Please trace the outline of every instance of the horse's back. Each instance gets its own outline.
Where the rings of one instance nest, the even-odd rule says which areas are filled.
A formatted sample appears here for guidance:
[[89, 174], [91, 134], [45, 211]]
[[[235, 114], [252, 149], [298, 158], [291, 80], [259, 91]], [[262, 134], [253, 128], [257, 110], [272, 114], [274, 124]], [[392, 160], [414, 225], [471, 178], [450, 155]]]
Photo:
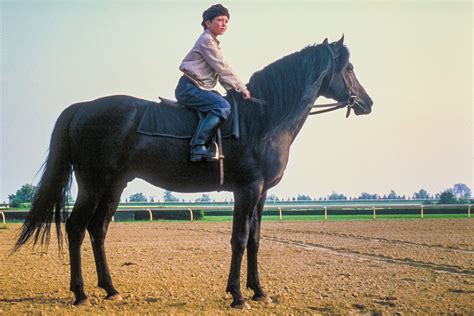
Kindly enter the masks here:
[[72, 107], [76, 106], [81, 108], [81, 112], [85, 115], [91, 116], [102, 115], [105, 113], [110, 116], [113, 112], [134, 111], [143, 111], [146, 106], [155, 102], [131, 96], [125, 95], [112, 95], [99, 98], [93, 100], [76, 103], [70, 106]]

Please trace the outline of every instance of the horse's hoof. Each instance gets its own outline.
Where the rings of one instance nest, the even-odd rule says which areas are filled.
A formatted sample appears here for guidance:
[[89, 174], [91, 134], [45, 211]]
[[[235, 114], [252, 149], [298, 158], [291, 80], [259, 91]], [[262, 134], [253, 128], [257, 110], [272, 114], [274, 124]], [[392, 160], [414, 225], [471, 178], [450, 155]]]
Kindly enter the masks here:
[[251, 309], [250, 305], [245, 301], [239, 301], [241, 302], [232, 303], [231, 306], [232, 308], [237, 309], [243, 310], [247, 310]]
[[76, 301], [72, 304], [75, 306], [87, 306], [85, 307], [89, 306], [93, 306], [92, 305], [88, 298], [84, 298], [86, 299], [76, 299]]
[[115, 301], [121, 301], [123, 300], [122, 296], [118, 293], [116, 294], [114, 294], [106, 297], [106, 300]]
[[269, 303], [273, 303], [273, 302], [269, 295], [265, 294], [266, 295], [254, 295], [252, 298], [252, 300], [260, 302]]

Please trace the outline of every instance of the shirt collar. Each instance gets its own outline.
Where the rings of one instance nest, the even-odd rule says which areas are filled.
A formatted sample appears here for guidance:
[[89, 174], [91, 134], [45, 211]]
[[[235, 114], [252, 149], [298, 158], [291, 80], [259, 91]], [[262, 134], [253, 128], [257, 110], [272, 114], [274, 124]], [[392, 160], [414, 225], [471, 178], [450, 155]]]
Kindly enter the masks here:
[[220, 42], [217, 38], [212, 32], [207, 29], [206, 28], [204, 32], [206, 32], [210, 34], [217, 43], [218, 44], [220, 44]]

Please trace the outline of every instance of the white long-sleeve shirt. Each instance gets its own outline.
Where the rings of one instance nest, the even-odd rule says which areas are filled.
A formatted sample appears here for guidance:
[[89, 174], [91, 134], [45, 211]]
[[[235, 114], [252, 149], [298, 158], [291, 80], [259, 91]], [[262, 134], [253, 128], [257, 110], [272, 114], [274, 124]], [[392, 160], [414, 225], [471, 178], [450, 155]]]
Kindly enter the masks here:
[[213, 90], [218, 80], [226, 90], [234, 89], [239, 92], [247, 91], [247, 87], [243, 84], [228, 64], [224, 61], [222, 52], [219, 46], [219, 42], [215, 36], [209, 31], [205, 30], [200, 36], [189, 53], [184, 58], [179, 68], [186, 75], [199, 87], [206, 90]]

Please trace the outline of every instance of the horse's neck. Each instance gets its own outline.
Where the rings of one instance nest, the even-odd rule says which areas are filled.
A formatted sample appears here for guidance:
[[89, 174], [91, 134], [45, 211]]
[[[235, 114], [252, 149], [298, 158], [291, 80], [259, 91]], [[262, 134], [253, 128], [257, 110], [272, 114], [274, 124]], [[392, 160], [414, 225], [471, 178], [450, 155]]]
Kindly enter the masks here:
[[[242, 129], [246, 131], [249, 135], [249, 137], [254, 138], [258, 143], [258, 139], [264, 141], [270, 137], [275, 138], [282, 137], [286, 139], [291, 138], [291, 144], [298, 134], [308, 117], [309, 111], [309, 106], [312, 105], [318, 96], [296, 100], [287, 106], [293, 110], [291, 112], [287, 112], [281, 115], [277, 112], [272, 111], [271, 104], [265, 105], [262, 107], [269, 107], [260, 112], [250, 108], [244, 109], [244, 113], [242, 123], [243, 124]], [[244, 107], [251, 107], [252, 105], [245, 104]]]
[[[250, 135], [263, 138], [280, 132], [293, 134], [293, 140], [297, 135], [308, 116], [311, 107], [320, 95], [320, 89], [323, 81], [326, 76], [324, 72], [315, 82], [308, 82], [304, 85], [294, 86], [290, 87], [294, 90], [288, 91], [289, 98], [274, 100], [275, 104], [272, 104], [273, 97], [270, 92], [266, 100], [268, 104], [264, 105], [250, 104], [245, 104], [244, 109], [245, 117], [244, 121], [250, 126]], [[274, 93], [280, 96], [282, 95], [281, 91]]]

